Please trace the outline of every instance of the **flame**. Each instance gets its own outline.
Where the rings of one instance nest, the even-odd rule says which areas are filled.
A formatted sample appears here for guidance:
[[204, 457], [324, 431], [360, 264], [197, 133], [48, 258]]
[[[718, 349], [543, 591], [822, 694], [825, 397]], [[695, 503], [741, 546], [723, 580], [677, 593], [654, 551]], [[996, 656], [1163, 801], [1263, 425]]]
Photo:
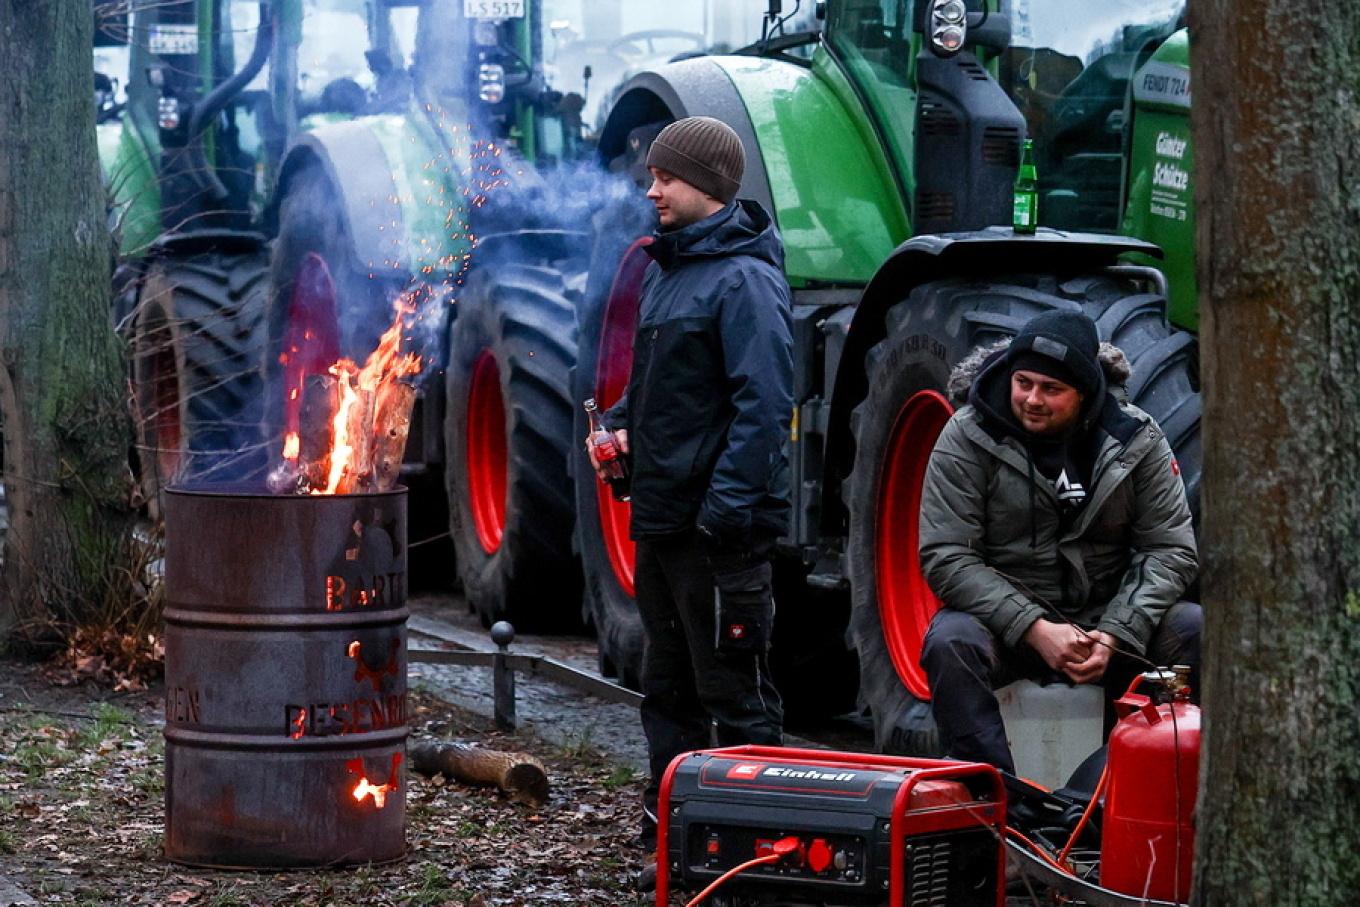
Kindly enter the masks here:
[[[373, 429], [385, 414], [377, 411], [381, 402], [391, 398], [383, 390], [421, 371], [421, 357], [415, 353], [402, 353], [401, 346], [406, 316], [416, 314], [413, 293], [405, 294], [394, 303], [395, 318], [361, 368], [351, 359], [340, 357], [323, 370], [334, 378], [336, 401], [330, 420], [330, 449], [309, 457], [324, 474], [324, 486], [316, 475], [308, 476], [303, 458], [302, 413], [308, 377], [321, 371], [314, 350], [305, 356], [306, 344], [292, 348], [282, 357], [288, 373], [282, 479], [281, 484], [293, 483], [295, 490], [316, 494], [347, 493], [371, 478], [374, 449], [377, 442]], [[311, 331], [302, 331], [304, 339], [311, 339]]]
[[352, 795], [356, 801], [361, 803], [365, 797], [371, 797], [375, 807], [380, 809], [385, 806], [387, 794], [399, 789], [400, 781], [398, 770], [403, 757], [401, 753], [392, 753], [388, 780], [385, 784], [375, 785], [364, 775], [363, 758], [353, 758], [346, 765], [350, 772], [361, 775], [360, 780], [352, 790]]
[[351, 360], [342, 359], [330, 368], [329, 372], [338, 378], [340, 401], [332, 421], [332, 442], [328, 483], [325, 489], [313, 489], [313, 494], [335, 494], [345, 476], [355, 452], [356, 439], [352, 444], [350, 437], [350, 413], [358, 399], [358, 392], [353, 381], [358, 371]]
[[360, 781], [353, 791], [353, 795], [356, 800], [362, 802], [365, 796], [372, 796], [376, 808], [384, 808], [387, 792], [393, 789], [393, 785], [387, 784], [377, 786], [373, 785], [365, 778]]

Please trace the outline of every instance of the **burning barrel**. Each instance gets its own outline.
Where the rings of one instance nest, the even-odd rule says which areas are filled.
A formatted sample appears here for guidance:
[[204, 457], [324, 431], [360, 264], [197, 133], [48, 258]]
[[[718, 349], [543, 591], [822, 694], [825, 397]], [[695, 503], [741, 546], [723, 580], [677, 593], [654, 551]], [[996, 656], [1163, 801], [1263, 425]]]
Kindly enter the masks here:
[[296, 495], [171, 489], [165, 493], [166, 557], [166, 786], [165, 857], [177, 863], [222, 868], [273, 868], [383, 862], [405, 853], [403, 759], [406, 732], [406, 490], [365, 494]]

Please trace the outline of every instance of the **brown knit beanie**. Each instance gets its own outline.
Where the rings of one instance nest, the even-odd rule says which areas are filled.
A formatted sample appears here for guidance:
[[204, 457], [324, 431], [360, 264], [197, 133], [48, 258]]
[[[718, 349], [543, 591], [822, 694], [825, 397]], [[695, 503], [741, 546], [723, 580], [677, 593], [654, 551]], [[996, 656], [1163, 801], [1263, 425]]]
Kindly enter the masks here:
[[646, 166], [666, 171], [725, 204], [734, 198], [740, 186], [745, 164], [745, 156], [741, 140], [731, 128], [717, 119], [706, 117], [691, 117], [673, 122], [662, 130], [654, 141], [648, 154]]

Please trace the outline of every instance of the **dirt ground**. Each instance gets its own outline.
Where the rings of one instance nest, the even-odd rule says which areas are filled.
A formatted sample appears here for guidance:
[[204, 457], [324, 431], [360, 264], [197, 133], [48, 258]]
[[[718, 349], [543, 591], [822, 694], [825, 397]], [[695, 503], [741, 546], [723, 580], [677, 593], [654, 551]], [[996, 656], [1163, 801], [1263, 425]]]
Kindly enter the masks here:
[[193, 907], [240, 907], [263, 905], [398, 907], [511, 907], [558, 904], [614, 906], [649, 903], [632, 888], [644, 858], [634, 835], [641, 780], [636, 771], [583, 744], [568, 748], [533, 737], [499, 734], [488, 719], [416, 689], [411, 690], [410, 741], [449, 740], [532, 754], [546, 765], [553, 792], [541, 807], [513, 802], [499, 791], [407, 773], [406, 858], [389, 864], [346, 869], [258, 872], [193, 869], [169, 863], [162, 856], [164, 793], [162, 690], [116, 691], [90, 683], [58, 687], [35, 665], [0, 658], [0, 907], [16, 904], [91, 905], [189, 905]]

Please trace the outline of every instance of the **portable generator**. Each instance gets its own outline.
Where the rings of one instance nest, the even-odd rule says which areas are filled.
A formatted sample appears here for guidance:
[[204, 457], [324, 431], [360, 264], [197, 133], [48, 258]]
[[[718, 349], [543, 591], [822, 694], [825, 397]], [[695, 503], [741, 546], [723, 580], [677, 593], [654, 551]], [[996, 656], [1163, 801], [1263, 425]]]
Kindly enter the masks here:
[[788, 748], [743, 746], [685, 753], [671, 763], [660, 788], [656, 907], [668, 905], [671, 889], [714, 895], [713, 905], [891, 905], [895, 907], [997, 907], [1004, 902], [1004, 787], [1000, 776], [991, 765]]

